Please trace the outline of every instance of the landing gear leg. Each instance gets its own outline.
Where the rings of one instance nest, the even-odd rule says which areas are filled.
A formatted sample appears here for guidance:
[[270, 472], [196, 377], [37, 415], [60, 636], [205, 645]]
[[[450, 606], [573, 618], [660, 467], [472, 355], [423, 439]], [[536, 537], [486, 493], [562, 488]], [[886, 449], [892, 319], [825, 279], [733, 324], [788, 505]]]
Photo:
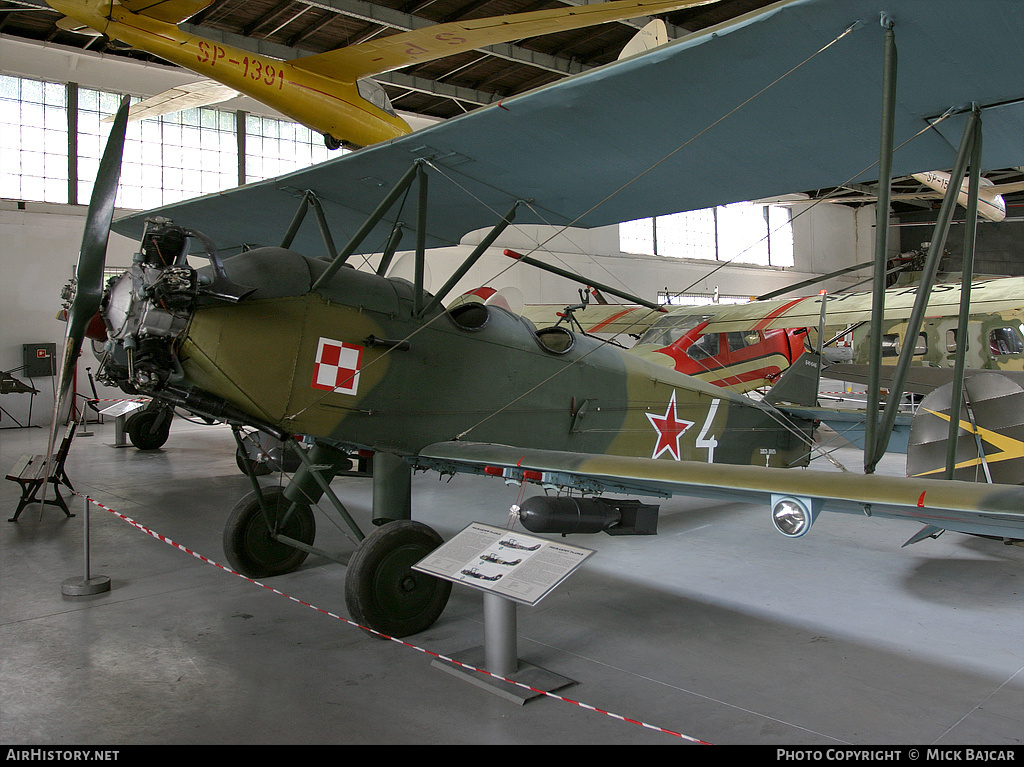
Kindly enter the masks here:
[[[345, 454], [329, 446], [317, 443], [308, 457], [298, 446], [294, 446], [303, 465], [286, 488], [260, 486], [251, 466], [245, 467], [254, 491], [242, 499], [233, 511], [224, 530], [223, 539], [225, 553], [234, 570], [250, 577], [267, 577], [292, 572], [300, 566], [309, 553], [333, 558], [328, 553], [312, 547], [316, 530], [312, 508], [325, 493], [352, 531], [351, 538], [357, 542], [364, 537], [338, 498], [330, 491], [329, 483], [338, 472], [348, 469], [351, 463]], [[245, 452], [240, 429], [234, 427], [237, 451]]]
[[292, 504], [277, 486], [262, 491], [262, 499], [255, 491], [244, 497], [235, 507], [225, 527], [223, 541], [225, 553], [233, 569], [249, 577], [260, 578], [289, 573], [298, 568], [307, 557], [307, 551], [295, 547], [288, 541], [294, 541], [308, 546], [313, 543], [316, 530], [315, 519], [309, 507], [302, 504]]
[[377, 452], [374, 456], [373, 473], [373, 524], [380, 526], [395, 520], [411, 520], [411, 489], [412, 467], [408, 462], [401, 458], [390, 454]]

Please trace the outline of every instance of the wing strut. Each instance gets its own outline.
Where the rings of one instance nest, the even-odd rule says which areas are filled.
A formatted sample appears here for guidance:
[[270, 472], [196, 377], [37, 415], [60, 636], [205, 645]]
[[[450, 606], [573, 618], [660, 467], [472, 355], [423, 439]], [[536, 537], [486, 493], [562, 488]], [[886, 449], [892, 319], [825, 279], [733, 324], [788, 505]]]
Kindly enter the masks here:
[[[964, 252], [962, 262], [962, 282], [950, 407], [950, 415], [945, 472], [945, 479], [953, 479], [956, 462], [957, 437], [959, 428], [959, 414], [964, 391], [963, 383], [966, 364], [965, 360], [968, 343], [968, 323], [973, 276], [980, 184], [980, 172], [982, 141], [981, 123], [979, 118], [973, 140], [970, 164], [970, 173], [964, 239]], [[984, 457], [979, 440], [979, 456]], [[988, 473], [987, 464], [983, 463], [987, 477]]]
[[[871, 474], [885, 452], [894, 423], [924, 317], [939, 261], [944, 248], [955, 207], [959, 186], [951, 183], [942, 201], [916, 297], [906, 331], [878, 432], [877, 441], [873, 446], [873, 453], [865, 455], [865, 472]], [[973, 147], [980, 137], [981, 123], [979, 110], [975, 107], [968, 117], [952, 173], [951, 178], [962, 179], [967, 169], [968, 160], [974, 156]], [[973, 186], [970, 192], [976, 212], [978, 186]], [[954, 391], [959, 392], [962, 386], [962, 369], [960, 381], [954, 381]], [[872, 368], [880, 369], [878, 357], [872, 360]], [[951, 410], [951, 418], [956, 419], [955, 414], [959, 412], [959, 401], [956, 410]], [[872, 443], [866, 439], [866, 449], [872, 447]], [[961, 303], [961, 322], [965, 320]], [[867, 422], [869, 427], [874, 419], [869, 418]], [[959, 341], [967, 340], [965, 335], [960, 337]], [[869, 408], [874, 400], [869, 399]]]
[[335, 257], [330, 265], [312, 286], [312, 290], [316, 290], [323, 284], [328, 281], [355, 251], [370, 232], [387, 213], [400, 196], [407, 191], [416, 177], [423, 160], [416, 160], [405, 174], [395, 185], [352, 237], [348, 243]]
[[326, 259], [331, 260], [337, 253], [321, 203], [314, 191], [306, 190], [294, 217], [282, 240], [280, 247], [286, 249], [290, 247], [310, 207], [312, 207], [316, 216], [319, 229], [328, 254]]
[[872, 315], [877, 320], [871, 323], [869, 331], [869, 374], [866, 391], [865, 454], [865, 473], [873, 473], [878, 459], [873, 451], [878, 440], [878, 405], [879, 401], [882, 349], [882, 324], [880, 320], [884, 312], [885, 273], [887, 262], [889, 203], [891, 191], [892, 161], [898, 59], [892, 20], [883, 15], [881, 24], [885, 27], [883, 69], [883, 99], [881, 109], [881, 129], [879, 159], [879, 192], [876, 211], [876, 233], [873, 276]]

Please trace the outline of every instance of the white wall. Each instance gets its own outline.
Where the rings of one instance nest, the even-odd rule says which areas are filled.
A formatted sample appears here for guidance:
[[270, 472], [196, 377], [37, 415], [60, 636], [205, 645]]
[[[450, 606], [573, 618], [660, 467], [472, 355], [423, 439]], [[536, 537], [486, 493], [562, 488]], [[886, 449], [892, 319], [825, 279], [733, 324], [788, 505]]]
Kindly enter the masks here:
[[[18, 203], [4, 199], [0, 203], [0, 369], [7, 371], [23, 366], [22, 343], [56, 343], [59, 364], [66, 325], [56, 317], [61, 308], [61, 291], [73, 276], [84, 225], [86, 207], [53, 205], [42, 203]], [[37, 378], [30, 381], [17, 372], [15, 376], [40, 390], [32, 402], [29, 394], [0, 395], [0, 403], [10, 416], [23, 424], [27, 423], [30, 403], [32, 407], [32, 425], [48, 425], [52, 414], [55, 378]], [[129, 266], [135, 244], [115, 233], [109, 242], [107, 263], [111, 266]], [[90, 350], [84, 351], [77, 390], [85, 395], [91, 393], [84, 367], [98, 367]], [[0, 421], [2, 427], [15, 426], [14, 422], [5, 414]], [[101, 388], [101, 396], [118, 396], [120, 393]]]
[[[794, 220], [795, 268], [784, 270], [729, 265], [711, 273], [717, 264], [620, 253], [616, 227], [560, 233], [533, 256], [557, 266], [579, 272], [593, 279], [654, 301], [659, 290], [713, 293], [716, 286], [723, 295], [758, 295], [820, 274], [872, 259], [873, 207], [856, 210], [837, 205], [820, 205]], [[22, 366], [22, 343], [55, 342], [60, 352], [65, 324], [56, 320], [61, 290], [73, 274], [84, 220], [85, 208], [0, 200], [0, 369], [9, 370]], [[71, 80], [87, 86], [150, 95], [195, 77], [179, 70], [52, 46], [30, 44], [0, 36], [0, 72], [56, 81]], [[510, 228], [456, 287], [451, 296], [481, 286], [520, 288], [529, 303], [576, 302], [578, 285], [502, 256], [504, 247], [528, 253], [554, 233], [539, 226]], [[469, 234], [461, 246], [430, 253], [431, 288], [438, 289], [484, 233]], [[52, 409], [52, 381], [37, 378], [32, 424], [48, 424]], [[113, 234], [107, 264], [128, 266], [136, 244]], [[24, 424], [28, 414], [29, 396], [24, 394], [4, 395], [0, 404]], [[224, 105], [265, 114], [272, 113], [248, 101]], [[857, 279], [849, 276], [824, 285], [832, 291]], [[90, 392], [84, 374], [78, 384], [79, 392]], [[86, 366], [96, 367], [90, 350], [83, 357]], [[14, 425], [6, 416], [0, 426]], [[101, 392], [101, 396], [117, 396], [114, 392]]]

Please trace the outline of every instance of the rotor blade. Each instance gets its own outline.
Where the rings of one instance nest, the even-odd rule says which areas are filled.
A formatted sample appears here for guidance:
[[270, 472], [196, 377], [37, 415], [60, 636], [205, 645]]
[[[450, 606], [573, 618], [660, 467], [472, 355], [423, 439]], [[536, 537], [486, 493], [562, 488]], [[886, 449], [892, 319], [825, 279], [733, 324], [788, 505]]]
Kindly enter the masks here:
[[75, 293], [68, 314], [63, 355], [59, 376], [48, 452], [52, 450], [59, 415], [67, 405], [75, 365], [81, 350], [85, 332], [89, 322], [99, 309], [103, 287], [103, 273], [106, 249], [118, 186], [128, 114], [129, 99], [125, 96], [109, 135], [106, 147], [99, 166], [86, 218], [76, 273], [77, 281]]

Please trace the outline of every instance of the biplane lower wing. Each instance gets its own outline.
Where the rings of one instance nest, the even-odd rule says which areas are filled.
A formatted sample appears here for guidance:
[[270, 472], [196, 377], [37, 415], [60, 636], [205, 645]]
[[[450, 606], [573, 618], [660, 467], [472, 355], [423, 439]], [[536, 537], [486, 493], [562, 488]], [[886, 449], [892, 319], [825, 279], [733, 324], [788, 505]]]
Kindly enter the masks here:
[[421, 466], [441, 471], [462, 471], [485, 474], [501, 473], [507, 478], [587, 492], [607, 492], [661, 496], [675, 495], [761, 504], [769, 509], [781, 496], [807, 499], [810, 506], [819, 510], [916, 521], [935, 528], [998, 538], [1024, 539], [1024, 487], [846, 473], [816, 471], [583, 454], [454, 441], [427, 446], [415, 460]]
[[[1024, 52], [1019, 31], [1024, 25], [1024, 4], [1014, 0], [786, 0], [634, 57], [589, 71], [382, 144], [375, 145], [289, 175], [131, 216], [114, 225], [118, 232], [137, 239], [147, 215], [164, 215], [209, 235], [224, 252], [250, 244], [278, 244], [306, 190], [315, 192], [333, 229], [354, 233], [417, 159], [430, 163], [430, 207], [424, 244], [429, 248], [458, 244], [465, 234], [491, 225], [516, 201], [522, 202], [515, 223], [589, 227], [876, 178], [884, 32], [880, 19], [892, 19], [899, 56], [893, 171], [897, 176], [951, 165], [964, 121], [961, 111], [977, 103], [984, 126], [983, 168], [1003, 168], [1024, 164]], [[380, 250], [397, 218], [386, 215], [365, 240], [358, 253]], [[316, 226], [303, 227], [291, 246], [300, 252], [317, 253], [322, 246]], [[991, 51], [1003, 52], [994, 66]]]

